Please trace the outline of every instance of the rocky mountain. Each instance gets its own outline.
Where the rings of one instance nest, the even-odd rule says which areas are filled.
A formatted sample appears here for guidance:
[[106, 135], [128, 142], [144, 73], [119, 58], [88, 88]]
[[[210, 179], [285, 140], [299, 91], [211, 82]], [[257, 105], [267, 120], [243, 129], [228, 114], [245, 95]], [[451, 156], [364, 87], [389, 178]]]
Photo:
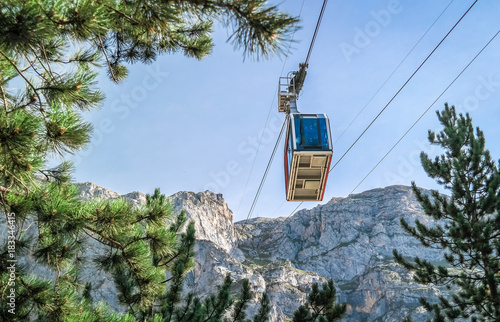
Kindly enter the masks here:
[[[190, 219], [195, 221], [197, 238], [195, 268], [186, 278], [185, 291], [195, 291], [199, 297], [214, 292], [228, 272], [235, 281], [233, 291], [239, 290], [241, 279], [248, 278], [251, 282], [254, 299], [247, 312], [251, 316], [257, 309], [259, 296], [266, 291], [272, 303], [271, 322], [286, 321], [304, 300], [313, 282], [321, 283], [331, 278], [337, 286], [338, 301], [348, 303], [348, 314], [345, 321], [399, 321], [410, 313], [415, 321], [424, 321], [428, 316], [418, 302], [419, 297], [435, 298], [443, 292], [439, 288], [420, 285], [412, 281], [412, 275], [393, 261], [392, 250], [397, 248], [399, 252], [409, 257], [419, 256], [434, 261], [439, 261], [443, 258], [438, 251], [422, 247], [418, 241], [405, 233], [400, 224], [400, 217], [412, 223], [417, 219], [424, 223], [428, 222], [410, 187], [402, 186], [391, 186], [351, 195], [345, 198], [333, 198], [328, 203], [300, 211], [289, 218], [256, 218], [243, 222], [233, 223], [233, 213], [221, 196], [208, 191], [198, 193], [179, 192], [169, 197], [176, 212], [184, 209]], [[103, 300], [120, 310], [113, 285], [105, 274], [89, 268], [84, 271], [84, 279], [92, 282], [94, 300]], [[136, 206], [145, 201], [145, 195], [139, 192], [121, 195], [91, 183], [79, 184], [82, 199], [101, 198], [108, 199], [125, 198]], [[97, 245], [89, 249], [89, 257], [103, 250]], [[35, 272], [43, 276], [43, 271]]]

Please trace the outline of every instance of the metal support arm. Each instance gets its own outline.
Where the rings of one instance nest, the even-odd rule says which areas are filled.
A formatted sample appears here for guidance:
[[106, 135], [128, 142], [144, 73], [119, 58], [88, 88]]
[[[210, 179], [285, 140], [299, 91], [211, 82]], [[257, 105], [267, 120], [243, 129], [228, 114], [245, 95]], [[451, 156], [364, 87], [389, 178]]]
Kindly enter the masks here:
[[308, 66], [306, 63], [299, 63], [299, 71], [295, 71], [290, 73], [285, 77], [279, 77], [278, 102], [278, 111], [288, 114], [291, 113], [298, 113], [297, 106], [296, 102], [303, 85], [307, 72], [306, 70]]

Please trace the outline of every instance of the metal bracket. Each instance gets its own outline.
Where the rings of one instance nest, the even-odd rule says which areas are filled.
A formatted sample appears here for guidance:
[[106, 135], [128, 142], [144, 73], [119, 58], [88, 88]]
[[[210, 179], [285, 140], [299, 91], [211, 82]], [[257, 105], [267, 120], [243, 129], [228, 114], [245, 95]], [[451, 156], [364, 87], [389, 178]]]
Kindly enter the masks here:
[[299, 63], [299, 71], [290, 72], [286, 77], [279, 77], [278, 98], [278, 111], [288, 114], [291, 113], [298, 113], [297, 106], [296, 102], [303, 85], [307, 73], [306, 68], [307, 70], [308, 65], [304, 63]]

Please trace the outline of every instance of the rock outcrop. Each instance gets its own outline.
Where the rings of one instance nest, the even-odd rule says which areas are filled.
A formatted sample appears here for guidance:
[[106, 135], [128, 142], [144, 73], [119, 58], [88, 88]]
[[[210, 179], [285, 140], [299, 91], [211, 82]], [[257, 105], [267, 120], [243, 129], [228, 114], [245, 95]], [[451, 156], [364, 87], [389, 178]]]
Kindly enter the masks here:
[[[169, 197], [175, 211], [185, 210], [189, 218], [195, 222], [197, 242], [196, 249], [195, 268], [186, 277], [185, 292], [194, 291], [199, 297], [216, 292], [215, 286], [221, 285], [226, 274], [230, 272], [234, 282], [234, 292], [240, 288], [242, 278], [250, 279], [254, 298], [247, 312], [250, 317], [256, 312], [260, 295], [266, 291], [272, 303], [271, 322], [285, 322], [304, 300], [313, 282], [323, 283], [332, 278], [337, 286], [338, 301], [347, 303], [349, 313], [345, 321], [399, 321], [410, 313], [415, 321], [424, 321], [428, 316], [418, 302], [418, 297], [437, 298], [443, 291], [435, 287], [419, 285], [412, 281], [412, 275], [393, 261], [392, 250], [396, 249], [405, 256], [412, 257], [417, 256], [438, 262], [443, 258], [439, 251], [422, 247], [420, 243], [405, 232], [400, 225], [401, 217], [411, 223], [417, 219], [424, 223], [428, 221], [409, 186], [392, 186], [373, 190], [343, 198], [334, 198], [324, 205], [302, 210], [289, 218], [254, 218], [244, 222], [233, 223], [233, 214], [221, 196], [208, 191], [198, 193], [188, 192], [179, 192]], [[93, 295], [95, 300], [103, 300], [120, 310], [112, 283], [104, 274], [90, 268], [85, 270], [83, 279], [89, 279], [93, 284]], [[79, 185], [82, 198], [114, 199], [123, 197], [137, 207], [145, 201], [145, 195], [139, 192], [121, 195], [88, 182]], [[100, 248], [96, 245], [89, 252], [89, 256], [97, 254]]]
[[[257, 218], [244, 223], [236, 223], [236, 228], [244, 232], [244, 240], [238, 247], [243, 250], [247, 261], [262, 264], [289, 261], [294, 268], [309, 272], [314, 272], [324, 277], [333, 279], [339, 290], [339, 300], [348, 303], [350, 313], [345, 321], [369, 321], [380, 319], [387, 321], [399, 321], [410, 313], [416, 321], [425, 320], [425, 311], [419, 306], [418, 297], [436, 298], [442, 291], [433, 287], [424, 287], [413, 282], [410, 273], [394, 263], [392, 252], [395, 248], [405, 256], [411, 257], [418, 256], [433, 261], [442, 260], [442, 255], [439, 251], [422, 247], [419, 241], [408, 235], [401, 227], [399, 219], [403, 218], [412, 224], [417, 219], [424, 223], [429, 221], [416, 200], [410, 187], [402, 186], [392, 186], [385, 188], [372, 190], [344, 198], [335, 198], [326, 204], [307, 210], [302, 210], [290, 218], [267, 219]], [[285, 303], [276, 302], [280, 307]]]

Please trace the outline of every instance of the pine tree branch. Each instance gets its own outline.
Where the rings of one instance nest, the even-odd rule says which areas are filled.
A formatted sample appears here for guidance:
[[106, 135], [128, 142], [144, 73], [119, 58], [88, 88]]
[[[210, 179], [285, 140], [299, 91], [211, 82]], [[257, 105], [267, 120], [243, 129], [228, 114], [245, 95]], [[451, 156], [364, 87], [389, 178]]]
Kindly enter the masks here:
[[[96, 230], [90, 227], [87, 226], [83, 229], [87, 229], [92, 232], [96, 234], [101, 238], [102, 238], [110, 243], [108, 246], [113, 247], [112, 245], [114, 245], [114, 247], [119, 249], [122, 253], [125, 253], [125, 247], [119, 242], [109, 237], [104, 235], [103, 233]], [[102, 242], [98, 239], [95, 240]]]
[[210, 313], [206, 319], [202, 322], [207, 322], [211, 320], [213, 315], [216, 313], [219, 308], [219, 307], [223, 305], [223, 294], [224, 288], [231, 284], [230, 279], [228, 274], [218, 294], [216, 303], [212, 303], [214, 304], [212, 309]]
[[485, 268], [481, 263], [478, 258], [477, 259], [473, 253], [472, 254], [472, 249], [469, 248], [469, 254], [468, 254], [470, 258], [472, 258], [477, 265], [478, 265], [484, 272]]
[[8, 287], [9, 287], [9, 283], [6, 283], [4, 289], [3, 289], [1, 298], [3, 303], [7, 303], [7, 301], [5, 301], [5, 293]]
[[32, 192], [22, 180], [18, 178], [12, 173], [8, 170], [4, 168], [0, 168], [0, 171], [4, 171], [7, 175], [11, 176], [12, 178], [16, 180], [25, 188], [26, 192], [26, 194], [29, 194], [29, 192]]
[[107, 55], [106, 48], [105, 50], [104, 45], [100, 36], [101, 35], [97, 35], [98, 40], [99, 38], [100, 47], [102, 50], [102, 51], [104, 54], [108, 67], [113, 80], [116, 83], [118, 83], [118, 81], [115, 76], [111, 65]]
[[173, 279], [174, 277], [173, 276], [161, 282], [163, 284], [167, 283]]
[[11, 191], [13, 190], [3, 187], [4, 186], [0, 186], [0, 193], [7, 193], [11, 192], [15, 194], [17, 196], [18, 196], [21, 194], [14, 192]]
[[487, 284], [490, 290], [491, 298], [494, 305], [495, 312], [495, 316], [500, 317], [500, 298], [498, 294], [497, 285], [497, 283], [495, 283], [494, 278], [490, 278], [491, 275], [495, 276], [494, 275], [498, 272], [492, 272], [491, 270], [490, 263], [490, 259], [483, 251], [482, 256]]
[[320, 315], [323, 310], [324, 310], [325, 306], [323, 306], [320, 308], [319, 309], [311, 305], [311, 309], [312, 308], [314, 312], [313, 319], [312, 321], [316, 321], [316, 318]]
[[[45, 65], [42, 61], [42, 59], [38, 56], [37, 51], [36, 49], [31, 46], [30, 45], [33, 54], [36, 58], [42, 67], [45, 71], [47, 73], [53, 78], [51, 79], [56, 79], [54, 76], [54, 74], [50, 66], [50, 62], [47, 56], [45, 48], [42, 41], [42, 43], [40, 43], [41, 50], [45, 58], [46, 64], [47, 62], [47, 68]], [[28, 59], [25, 53], [25, 56], [29, 62], [29, 60]], [[42, 78], [46, 78], [44, 77], [39, 74]], [[34, 67], [33, 69], [36, 71]], [[59, 77], [61, 76], [59, 75], [58, 75]]]
[[[439, 273], [440, 272], [434, 271], [434, 274], [442, 278], [456, 279], [460, 279], [464, 278], [460, 275], [458, 275], [452, 274], [454, 275], [448, 274], [444, 275]], [[481, 277], [473, 277], [471, 276], [466, 278], [468, 279], [476, 281], [482, 281], [485, 279]]]
[[[47, 66], [49, 70], [49, 71], [53, 78], [54, 78], [50, 65], [50, 64], [46, 51], [45, 47], [43, 43], [43, 42], [40, 43], [46, 62], [47, 60]], [[35, 51], [34, 53], [36, 54]]]
[[105, 5], [103, 6], [113, 11], [121, 16], [134, 23], [138, 25], [140, 25], [140, 22], [136, 20], [132, 17], [121, 11], [113, 7], [103, 3], [102, 1], [97, 1], [98, 4]]
[[[121, 253], [122, 257], [127, 263], [133, 275], [134, 275], [135, 281], [138, 281], [142, 279], [140, 275], [139, 270], [134, 263], [130, 261], [130, 260], [126, 255], [125, 257], [126, 251], [124, 246], [120, 243], [106, 236], [100, 232], [94, 229], [87, 226], [87, 227], [84, 228], [87, 229], [92, 232], [93, 232], [98, 235], [102, 238], [115, 245]], [[133, 313], [132, 307], [130, 307], [132, 311]], [[108, 245], [108, 246], [113, 247], [113, 246]]]
[[24, 75], [14, 62], [1, 50], [0, 49], [0, 54], [15, 68], [18, 73], [33, 90], [38, 99], [40, 105], [40, 109], [39, 110], [42, 115], [45, 122], [46, 122], [45, 117], [46, 119], [45, 113], [43, 107], [42, 101], [39, 94], [38, 93], [33, 85]]
[[95, 237], [91, 234], [90, 234], [86, 231], [84, 229], [84, 233], [91, 238], [98, 242], [107, 246], [111, 248], [116, 248], [112, 245], [114, 244], [104, 242], [104, 241]]
[[240, 320], [244, 322], [245, 315], [244, 311], [246, 308], [251, 296], [249, 282], [249, 280], [244, 278], [239, 300], [235, 305], [235, 307], [233, 313], [233, 322], [236, 322]]
[[[45, 80], [47, 79], [44, 75], [39, 72], [33, 61], [31, 61], [27, 55], [28, 54], [23, 54], [23, 55], [28, 63], [30, 64], [30, 68], [41, 78]], [[46, 69], [42, 63], [41, 62], [42, 67], [46, 70]], [[40, 61], [36, 55], [35, 56], [40, 62]]]
[[[461, 313], [461, 317], [469, 318], [471, 316], [466, 316], [474, 313], [470, 313], [470, 309], [469, 307], [474, 307], [477, 303], [470, 301], [463, 301], [461, 298], [460, 303], [453, 305], [449, 304], [449, 301], [447, 307], [447, 308], [454, 309], [465, 307], [469, 312], [463, 312]], [[488, 317], [493, 318], [495, 318], [484, 305], [484, 303], [478, 303], [481, 308], [483, 309], [482, 313], [486, 313]], [[440, 299], [441, 303], [443, 301], [441, 297]]]
[[53, 61], [53, 62], [63, 64], [69, 64], [75, 62], [86, 62], [88, 61], [76, 59], [69, 59], [65, 61], [57, 59], [56, 59], [54, 60]]
[[179, 255], [183, 252], [180, 251], [178, 252], [166, 262], [162, 264], [158, 264], [158, 267], [165, 266], [166, 266], [179, 256], [181, 256]]
[[137, 5], [133, 14], [136, 15], [137, 15], [137, 14], [141, 8], [141, 4], [145, 4], [143, 5], [147, 6], [147, 2], [145, 1], [141, 3], [141, 1], [137, 1]]
[[209, 315], [203, 322], [207, 322], [211, 320], [212, 317], [215, 313], [218, 308], [221, 304], [221, 300], [219, 298], [218, 301], [217, 300], [216, 305], [214, 305]]
[[131, 239], [128, 243], [123, 246], [124, 249], [133, 244], [139, 241], [144, 240], [151, 240], [154, 238], [147, 236], [145, 237], [135, 237]]
[[177, 321], [183, 321], [188, 312], [192, 302], [194, 296], [192, 293], [188, 293], [187, 298], [185, 301], [185, 305], [184, 310], [183, 310], [181, 315], [177, 314]]
[[0, 86], [0, 91], [2, 92], [2, 96], [3, 100], [6, 113], [7, 115], [9, 111], [8, 110], [8, 102], [6, 96], [6, 94], [4, 90], [3, 86]]
[[57, 289], [58, 283], [60, 276], [60, 270], [59, 265], [56, 261], [56, 266], [57, 272], [54, 284], [54, 288], [53, 290], [54, 294], [57, 294]]
[[36, 98], [35, 97], [31, 97], [29, 102], [25, 103], [25, 104], [18, 106], [15, 107], [10, 110], [9, 110], [5, 113], [8, 114], [15, 111], [23, 109], [36, 102]]
[[[109, 242], [108, 246], [113, 247], [112, 245], [114, 245], [114, 247], [119, 249], [122, 253], [122, 256], [125, 252], [125, 249], [122, 244], [104, 235], [103, 233], [91, 228], [87, 226], [87, 227], [84, 228], [87, 229], [92, 232], [98, 235], [105, 240]], [[135, 270], [135, 265], [129, 261], [129, 260], [125, 255], [124, 257], [125, 259], [134, 272]], [[91, 236], [94, 239], [102, 243], [102, 241]], [[87, 233], [86, 231], [87, 235], [90, 235]]]
[[64, 21], [60, 21], [62, 20], [57, 21], [52, 18], [52, 14], [51, 16], [47, 11], [45, 11], [42, 5], [42, 3], [39, 3], [39, 5], [41, 12], [43, 12], [46, 18], [48, 18], [54, 25], [59, 26], [65, 24], [71, 23], [72, 22]]

